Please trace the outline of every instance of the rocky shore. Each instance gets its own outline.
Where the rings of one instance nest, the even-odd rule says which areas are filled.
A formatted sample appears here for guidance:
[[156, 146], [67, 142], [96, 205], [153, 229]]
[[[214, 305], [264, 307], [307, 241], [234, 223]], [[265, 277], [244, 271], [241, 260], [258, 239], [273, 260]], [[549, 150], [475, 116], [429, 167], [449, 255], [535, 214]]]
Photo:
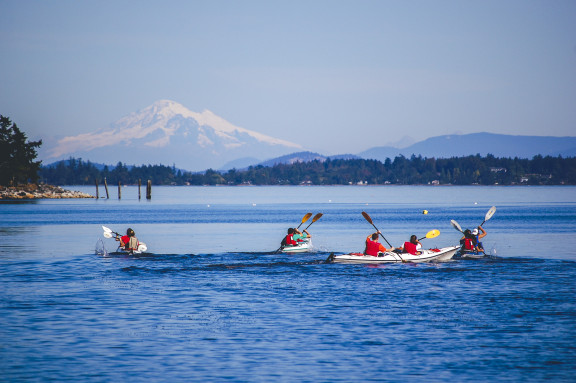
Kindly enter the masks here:
[[31, 185], [23, 185], [16, 187], [6, 187], [0, 186], [0, 200], [43, 199], [57, 199], [80, 198], [96, 198], [89, 194], [76, 191], [72, 191], [66, 190], [58, 186], [48, 185], [43, 184], [39, 185], [29, 184]]

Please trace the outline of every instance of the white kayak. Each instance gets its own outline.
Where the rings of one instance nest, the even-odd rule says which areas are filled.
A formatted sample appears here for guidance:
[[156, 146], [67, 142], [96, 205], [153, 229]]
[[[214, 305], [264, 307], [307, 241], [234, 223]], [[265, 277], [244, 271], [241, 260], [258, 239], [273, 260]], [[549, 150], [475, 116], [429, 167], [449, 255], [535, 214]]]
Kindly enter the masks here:
[[141, 242], [139, 242], [138, 247], [137, 249], [129, 250], [125, 250], [124, 248], [120, 247], [118, 247], [117, 252], [121, 253], [134, 254], [138, 254], [145, 253], [147, 250], [147, 246], [145, 243]]
[[289, 245], [283, 246], [281, 247], [281, 251], [285, 253], [295, 253], [306, 252], [310, 250], [312, 246], [311, 239], [309, 239], [302, 242], [298, 242], [298, 244], [296, 245]]
[[457, 258], [462, 259], [480, 259], [484, 258], [488, 255], [487, 254], [480, 252], [471, 252], [461, 251], [460, 249], [456, 255]]
[[453, 257], [460, 248], [459, 246], [453, 246], [437, 249], [422, 249], [420, 255], [414, 255], [407, 253], [401, 253], [389, 252], [379, 253], [379, 256], [365, 255], [361, 253], [355, 253], [338, 255], [331, 257], [331, 262], [344, 263], [386, 263], [409, 262], [419, 262], [446, 261], [452, 259]]
[[137, 250], [125, 250], [119, 246], [116, 251], [111, 253], [107, 250], [102, 240], [100, 238], [96, 244], [95, 253], [98, 255], [106, 257], [110, 255], [129, 254], [140, 254], [144, 253], [148, 250], [146, 244], [142, 242], [140, 242]]

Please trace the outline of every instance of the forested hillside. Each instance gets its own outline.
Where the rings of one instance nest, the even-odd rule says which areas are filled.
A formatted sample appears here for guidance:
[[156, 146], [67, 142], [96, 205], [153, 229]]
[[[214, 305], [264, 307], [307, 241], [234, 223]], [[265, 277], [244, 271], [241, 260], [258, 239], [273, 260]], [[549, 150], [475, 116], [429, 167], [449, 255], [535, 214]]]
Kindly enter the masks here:
[[105, 178], [109, 184], [137, 184], [139, 179], [143, 181], [151, 180], [155, 185], [294, 185], [307, 184], [316, 185], [375, 184], [442, 184], [469, 185], [473, 184], [490, 185], [498, 184], [503, 185], [525, 184], [530, 185], [576, 185], [576, 158], [550, 157], [535, 156], [531, 159], [499, 158], [489, 155], [484, 157], [472, 156], [444, 159], [425, 158], [413, 156], [409, 159], [401, 156], [383, 161], [358, 159], [329, 159], [322, 161], [299, 162], [292, 164], [278, 164], [270, 167], [256, 166], [241, 171], [235, 169], [225, 172], [218, 172], [210, 169], [201, 173], [193, 173], [162, 165], [128, 166], [119, 162], [115, 167], [100, 166], [78, 159], [70, 159], [41, 169], [40, 177], [43, 182], [58, 185], [85, 185], [97, 182], [102, 183]]

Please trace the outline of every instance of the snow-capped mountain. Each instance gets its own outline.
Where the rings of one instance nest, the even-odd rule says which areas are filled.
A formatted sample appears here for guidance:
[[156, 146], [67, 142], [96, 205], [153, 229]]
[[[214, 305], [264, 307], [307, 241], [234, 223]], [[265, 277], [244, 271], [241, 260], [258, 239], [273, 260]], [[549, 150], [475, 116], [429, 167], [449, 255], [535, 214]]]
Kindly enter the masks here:
[[112, 124], [109, 129], [102, 129], [95, 132], [61, 138], [55, 145], [46, 149], [46, 159], [51, 160], [65, 159], [71, 157], [82, 158], [93, 162], [114, 163], [119, 161], [129, 164], [173, 164], [180, 168], [193, 171], [219, 167], [228, 162], [247, 155], [263, 160], [303, 149], [301, 145], [269, 136], [236, 126], [207, 110], [201, 113], [193, 112], [177, 102], [166, 100], [160, 100], [148, 107], [124, 117]]

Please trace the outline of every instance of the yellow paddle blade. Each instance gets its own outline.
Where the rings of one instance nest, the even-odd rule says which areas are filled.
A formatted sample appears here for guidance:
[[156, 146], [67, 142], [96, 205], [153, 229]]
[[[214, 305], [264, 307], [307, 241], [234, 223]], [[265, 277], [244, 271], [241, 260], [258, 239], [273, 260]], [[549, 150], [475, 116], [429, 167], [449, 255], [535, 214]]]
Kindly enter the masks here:
[[434, 238], [440, 235], [440, 231], [436, 229], [430, 231], [426, 234], [426, 238]]
[[307, 221], [312, 215], [311, 211], [310, 213], [307, 213], [302, 219], [301, 223], [303, 223]]
[[323, 213], [319, 213], [315, 215], [313, 219], [313, 222], [315, 222], [323, 216]]

